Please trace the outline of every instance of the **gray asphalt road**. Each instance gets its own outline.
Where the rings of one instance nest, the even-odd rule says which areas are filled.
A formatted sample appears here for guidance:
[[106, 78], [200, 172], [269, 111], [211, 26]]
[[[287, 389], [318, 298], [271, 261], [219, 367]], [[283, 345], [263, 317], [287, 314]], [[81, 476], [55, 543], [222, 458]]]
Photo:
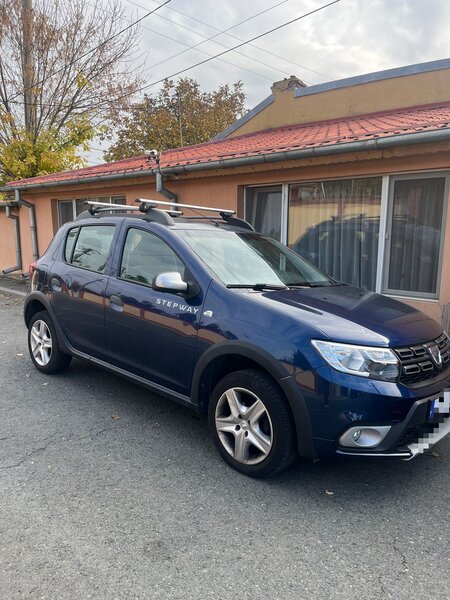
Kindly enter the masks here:
[[445, 439], [436, 448], [436, 456], [425, 456], [411, 462], [330, 461], [314, 464], [299, 462], [269, 481], [250, 480], [234, 472], [216, 455], [208, 436], [207, 424], [183, 408], [76, 360], [66, 374], [48, 377], [35, 371], [28, 357], [25, 331], [21, 317], [21, 301], [0, 296], [0, 598], [73, 599], [284, 599], [449, 599], [449, 573], [450, 439]]

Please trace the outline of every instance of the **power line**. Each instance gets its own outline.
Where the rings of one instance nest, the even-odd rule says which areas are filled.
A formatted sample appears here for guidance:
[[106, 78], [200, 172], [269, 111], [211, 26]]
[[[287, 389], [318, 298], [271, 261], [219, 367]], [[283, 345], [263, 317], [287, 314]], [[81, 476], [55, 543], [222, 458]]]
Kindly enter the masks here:
[[[194, 47], [189, 44], [155, 30], [141, 24], [138, 26], [154, 34], [169, 40], [186, 47], [186, 51]], [[272, 77], [268, 77], [257, 72], [224, 59], [218, 59], [225, 63], [252, 74], [270, 81], [274, 81]], [[277, 70], [282, 73], [287, 74], [287, 72], [280, 70], [257, 59], [251, 57], [242, 53], [241, 54], [245, 57], [260, 63], [273, 70]], [[197, 51], [207, 56], [213, 56], [213, 54], [203, 50], [196, 48]], [[206, 38], [207, 37], [193, 30], [186, 28], [196, 34]], [[144, 72], [154, 67], [152, 66], [143, 70]], [[128, 21], [126, 17], [121, 18]], [[88, 1], [88, 5], [93, 6]], [[168, 19], [172, 23], [176, 23]], [[225, 46], [224, 44], [219, 44]]]
[[[142, 87], [135, 92], [140, 92], [166, 80], [177, 76], [185, 72], [202, 65], [212, 60], [220, 57], [257, 39], [259, 39], [267, 35], [283, 28], [291, 24], [314, 14], [341, 1], [339, 0], [333, 0], [333, 1], [301, 15], [282, 24], [241, 43], [231, 48], [229, 48], [211, 57], [180, 70], [174, 73]], [[115, 100], [119, 100], [130, 95], [128, 92]]]
[[149, 16], [167, 4], [172, 0], [166, 0], [166, 1], [147, 13], [118, 32], [117, 32], [93, 48], [87, 51], [80, 56], [77, 57], [59, 69], [50, 74], [40, 81], [34, 83], [33, 86], [26, 88], [8, 100], [11, 101], [26, 92], [31, 90], [35, 87], [43, 84], [49, 79], [60, 72], [70, 67], [78, 61], [95, 51], [138, 24]]
[[[168, 79], [170, 79], [220, 57], [257, 39], [259, 39], [267, 35], [314, 14], [341, 1], [339, 0], [334, 0], [330, 2], [286, 22], [280, 25], [242, 42], [231, 48], [229, 48], [219, 53], [183, 69], [143, 86], [135, 91], [127, 93], [115, 98], [115, 102], [136, 93], [141, 92]], [[102, 105], [106, 104], [110, 101], [106, 100], [97, 104], [97, 109]], [[127, 109], [130, 107], [123, 107]]]
[[[248, 45], [258, 50], [296, 66], [327, 79], [332, 80], [333, 78], [323, 73], [300, 64], [285, 57], [279, 55], [260, 46], [248, 42]], [[189, 14], [172, 7], [167, 6], [166, 9], [177, 13], [221, 33], [225, 33], [218, 28]], [[198, 35], [204, 35], [184, 25], [161, 15], [157, 15], [158, 17]], [[231, 29], [240, 24], [237, 24], [226, 30], [228, 36], [243, 42], [242, 38], [227, 32]], [[143, 6], [131, 0], [125, 0], [129, 3], [144, 10], [146, 10]], [[266, 10], [270, 10], [279, 5], [276, 5]], [[157, 0], [151, 0], [152, 2], [157, 3]], [[246, 55], [249, 58], [253, 58]], [[281, 72], [285, 73], [287, 72], [281, 71]]]
[[[161, 18], [177, 25], [195, 34], [200, 36], [204, 39], [196, 44], [188, 47], [184, 50], [172, 55], [167, 58], [152, 65], [144, 70], [144, 72], [148, 71], [177, 57], [187, 52], [192, 49], [196, 49], [201, 45], [209, 41], [213, 40], [220, 35], [226, 33], [230, 30], [239, 26], [267, 12], [291, 0], [282, 0], [282, 1], [239, 22], [231, 26], [224, 30], [218, 30], [218, 32], [212, 36], [208, 37], [186, 26], [177, 23], [165, 17], [158, 15]], [[252, 60], [269, 68], [277, 71], [286, 75], [287, 72], [268, 64], [263, 61], [252, 57], [244, 53], [236, 51], [236, 53], [248, 59]], [[140, 5], [132, 0], [125, 0], [129, 3], [140, 8], [144, 8]], [[230, 47], [216, 40], [213, 42], [225, 48], [229, 48]]]

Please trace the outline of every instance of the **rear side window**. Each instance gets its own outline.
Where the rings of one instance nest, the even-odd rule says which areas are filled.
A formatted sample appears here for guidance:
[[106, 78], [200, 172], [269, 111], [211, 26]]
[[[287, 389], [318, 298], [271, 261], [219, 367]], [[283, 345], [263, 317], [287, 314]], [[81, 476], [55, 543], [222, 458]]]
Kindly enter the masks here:
[[[75, 232], [73, 241], [68, 239], [74, 230], [70, 230], [66, 243], [66, 260], [76, 266], [101, 273], [103, 274], [115, 231], [115, 226], [99, 225], [81, 227], [77, 239]], [[70, 247], [70, 243], [74, 244], [73, 251], [69, 254]]]
[[150, 233], [137, 229], [130, 229], [127, 234], [120, 270], [120, 277], [126, 279], [135, 281], [144, 284], [151, 285], [155, 277], [161, 273], [170, 272], [179, 272], [182, 277], [184, 277], [185, 271], [185, 265], [177, 255], [166, 243], [156, 236]]
[[72, 253], [76, 238], [78, 234], [79, 228], [77, 227], [70, 230], [67, 236], [66, 241], [65, 247], [64, 256], [66, 262], [70, 262], [71, 261]]

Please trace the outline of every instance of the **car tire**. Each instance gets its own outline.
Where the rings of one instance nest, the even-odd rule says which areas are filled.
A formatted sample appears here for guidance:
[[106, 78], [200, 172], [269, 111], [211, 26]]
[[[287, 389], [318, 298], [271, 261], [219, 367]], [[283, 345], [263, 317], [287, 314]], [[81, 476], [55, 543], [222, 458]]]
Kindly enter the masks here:
[[208, 417], [211, 434], [215, 445], [224, 460], [237, 470], [246, 475], [260, 478], [272, 475], [288, 466], [296, 455], [296, 439], [292, 416], [284, 396], [268, 375], [255, 369], [246, 369], [229, 374], [218, 383], [213, 391], [209, 404]]
[[48, 311], [40, 311], [33, 316], [29, 324], [28, 331], [28, 346], [31, 359], [35, 367], [40, 371], [47, 374], [53, 374], [58, 373], [66, 369], [70, 364], [72, 357], [61, 352], [55, 328]]

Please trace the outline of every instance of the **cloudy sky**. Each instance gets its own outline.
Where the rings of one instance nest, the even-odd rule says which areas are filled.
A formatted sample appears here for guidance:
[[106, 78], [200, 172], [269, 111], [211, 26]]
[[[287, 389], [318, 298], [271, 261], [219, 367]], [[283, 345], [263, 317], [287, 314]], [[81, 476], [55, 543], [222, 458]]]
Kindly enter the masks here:
[[[251, 108], [270, 94], [270, 84], [293, 73], [310, 85], [360, 74], [449, 57], [450, 3], [443, 0], [342, 0], [331, 6], [269, 34], [222, 57], [188, 70], [185, 74], [198, 80], [204, 89], [211, 90], [224, 83], [242, 80], [247, 97], [247, 107]], [[326, 4], [328, 0], [172, 0], [167, 5], [143, 20], [140, 26], [142, 50], [145, 61], [143, 75], [148, 85], [203, 60]], [[162, 0], [122, 0], [127, 19], [134, 20], [163, 2]], [[90, 163], [102, 161], [102, 152], [98, 149], [89, 156]], [[148, 92], [159, 89], [155, 84]]]

